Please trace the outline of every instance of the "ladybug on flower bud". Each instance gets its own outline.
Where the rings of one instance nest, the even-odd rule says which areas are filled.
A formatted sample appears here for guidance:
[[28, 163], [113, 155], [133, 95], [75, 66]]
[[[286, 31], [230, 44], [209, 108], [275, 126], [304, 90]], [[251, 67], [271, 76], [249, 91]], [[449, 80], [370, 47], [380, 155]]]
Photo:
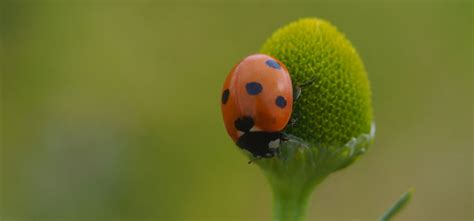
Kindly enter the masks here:
[[224, 121], [226, 129], [229, 135], [239, 147], [248, 151], [256, 158], [273, 157], [279, 153], [280, 144], [288, 139], [282, 131], [288, 123], [292, 114], [293, 102], [293, 91], [292, 82], [288, 71], [282, 62], [272, 57], [264, 54], [254, 54], [245, 58], [232, 69], [226, 79], [222, 90], [221, 107]]

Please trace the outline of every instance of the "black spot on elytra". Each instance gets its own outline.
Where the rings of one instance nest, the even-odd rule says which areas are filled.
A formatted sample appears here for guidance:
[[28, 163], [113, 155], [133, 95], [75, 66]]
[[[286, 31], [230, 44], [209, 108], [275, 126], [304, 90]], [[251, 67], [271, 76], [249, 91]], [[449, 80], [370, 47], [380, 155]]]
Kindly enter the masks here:
[[270, 59], [266, 61], [267, 66], [268, 66], [275, 69], [279, 70], [281, 68], [280, 64], [276, 61], [272, 59]]
[[263, 89], [262, 85], [260, 83], [256, 82], [251, 82], [246, 84], [246, 90], [249, 95], [258, 95]]
[[223, 90], [225, 91], [223, 92], [221, 102], [222, 100], [222, 104], [226, 104], [228, 100], [229, 96], [229, 89], [225, 89], [227, 90]]
[[286, 99], [282, 96], [278, 96], [275, 101], [276, 105], [281, 108], [284, 109], [282, 108], [286, 107], [287, 103]]
[[246, 117], [237, 118], [239, 119], [235, 120], [234, 125], [235, 126], [237, 130], [244, 132], [248, 132], [254, 125], [254, 121], [251, 117], [245, 116]]

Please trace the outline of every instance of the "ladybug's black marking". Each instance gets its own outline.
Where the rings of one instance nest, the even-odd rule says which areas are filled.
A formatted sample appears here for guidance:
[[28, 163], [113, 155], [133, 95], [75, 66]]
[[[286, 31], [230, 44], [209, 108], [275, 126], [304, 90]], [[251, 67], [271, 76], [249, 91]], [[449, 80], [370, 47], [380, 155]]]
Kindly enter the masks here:
[[276, 105], [281, 108], [282, 108], [282, 109], [286, 107], [287, 103], [286, 99], [282, 96], [278, 96], [275, 101]]
[[263, 89], [262, 85], [260, 83], [256, 82], [249, 82], [251, 83], [247, 83], [246, 86], [247, 93], [250, 95], [258, 95]]
[[281, 67], [280, 64], [276, 61], [272, 59], [270, 59], [266, 61], [266, 64], [270, 67], [278, 70], [282, 68]]
[[224, 90], [224, 91], [222, 95], [222, 104], [226, 104], [228, 100], [229, 96], [229, 89], [228, 89]]
[[244, 117], [238, 118], [238, 119], [234, 121], [234, 126], [235, 126], [237, 130], [244, 132], [249, 132], [250, 130], [254, 125], [254, 121], [251, 117], [245, 116]]
[[237, 141], [237, 145], [241, 148], [249, 151], [254, 157], [259, 158], [263, 157], [268, 158], [275, 156], [279, 153], [279, 148], [270, 148], [269, 143], [278, 139], [280, 143], [282, 140], [286, 140], [284, 135], [280, 132], [274, 132], [256, 131], [254, 132], [247, 132], [240, 136]]

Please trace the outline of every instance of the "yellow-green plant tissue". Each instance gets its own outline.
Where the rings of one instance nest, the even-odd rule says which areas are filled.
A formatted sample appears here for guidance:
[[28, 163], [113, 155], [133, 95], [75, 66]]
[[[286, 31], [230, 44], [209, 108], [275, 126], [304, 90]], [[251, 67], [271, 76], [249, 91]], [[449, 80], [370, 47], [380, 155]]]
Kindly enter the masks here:
[[320, 19], [308, 18], [290, 24], [278, 30], [266, 41], [261, 50], [262, 53], [271, 55], [283, 62], [288, 69], [295, 85], [303, 83], [314, 79], [314, 84], [304, 87], [300, 99], [296, 102], [294, 111], [299, 118], [293, 127], [289, 127], [288, 133], [296, 135], [309, 142], [319, 144], [323, 146], [338, 146], [343, 145], [351, 139], [360, 135], [370, 133], [373, 118], [372, 114], [371, 95], [367, 74], [363, 64], [357, 52], [348, 40], [330, 23]]
[[289, 136], [290, 140], [280, 148], [281, 153], [279, 157], [264, 159], [255, 162], [263, 170], [273, 189], [274, 201], [274, 213], [276, 220], [304, 220], [305, 209], [310, 195], [315, 186], [331, 173], [349, 165], [365, 152], [372, 142], [375, 129], [373, 121], [373, 116], [370, 87], [366, 70], [360, 57], [356, 50], [341, 32], [329, 22], [314, 18], [304, 18], [289, 24], [277, 30], [263, 45], [260, 52], [275, 57], [285, 64], [289, 71], [295, 89], [301, 87], [301, 93], [294, 105], [292, 118], [294, 121], [287, 126], [284, 132]]

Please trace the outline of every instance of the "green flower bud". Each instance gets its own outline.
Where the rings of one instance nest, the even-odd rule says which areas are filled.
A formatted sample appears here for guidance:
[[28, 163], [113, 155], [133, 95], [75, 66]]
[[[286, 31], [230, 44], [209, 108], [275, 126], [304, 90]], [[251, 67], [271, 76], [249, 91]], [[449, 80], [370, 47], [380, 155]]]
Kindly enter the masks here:
[[342, 146], [352, 138], [370, 132], [373, 119], [369, 83], [364, 66], [358, 54], [351, 44], [336, 28], [326, 21], [315, 19], [302, 19], [280, 29], [271, 36], [262, 47], [261, 52], [275, 57], [285, 64], [291, 75], [294, 86], [314, 79], [314, 83], [303, 88], [301, 99], [295, 103], [294, 112], [298, 121], [294, 127], [289, 127], [287, 132], [302, 138], [306, 141], [324, 146]]
[[273, 189], [275, 204], [274, 212], [276, 220], [298, 220], [303, 219], [308, 199], [315, 186], [331, 173], [347, 166], [366, 150], [372, 141], [374, 131], [370, 89], [366, 71], [358, 54], [349, 41], [333, 26], [328, 22], [313, 18], [305, 18], [292, 23], [276, 31], [264, 44], [260, 52], [275, 57], [285, 64], [289, 71], [295, 88], [306, 82], [312, 82], [302, 88], [301, 96], [295, 103], [293, 109], [293, 117], [296, 121], [293, 125], [289, 125], [284, 131], [291, 139], [280, 148], [280, 155], [277, 157], [255, 161], [263, 170]]

